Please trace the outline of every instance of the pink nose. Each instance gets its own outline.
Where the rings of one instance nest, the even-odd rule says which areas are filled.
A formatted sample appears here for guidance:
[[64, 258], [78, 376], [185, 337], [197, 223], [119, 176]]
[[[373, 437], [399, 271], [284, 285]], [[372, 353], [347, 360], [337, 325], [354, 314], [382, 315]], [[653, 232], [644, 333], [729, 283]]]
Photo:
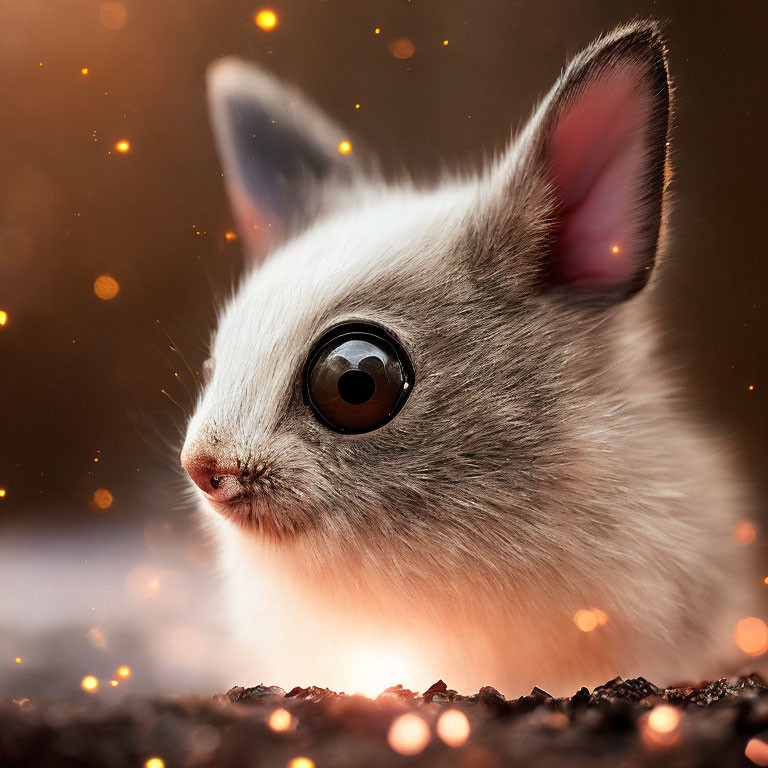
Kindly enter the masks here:
[[241, 482], [239, 470], [233, 466], [224, 466], [217, 464], [215, 460], [208, 456], [182, 453], [181, 460], [182, 465], [196, 485], [208, 496], [217, 501], [228, 501], [243, 492], [243, 486]]

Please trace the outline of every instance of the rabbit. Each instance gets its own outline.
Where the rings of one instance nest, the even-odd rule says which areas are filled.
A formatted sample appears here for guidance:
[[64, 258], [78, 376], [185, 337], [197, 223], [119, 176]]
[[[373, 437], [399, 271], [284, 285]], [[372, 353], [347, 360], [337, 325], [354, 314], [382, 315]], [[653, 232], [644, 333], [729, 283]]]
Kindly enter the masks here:
[[314, 684], [373, 694], [395, 683], [425, 687], [440, 676], [461, 691], [491, 685], [510, 696], [538, 687], [558, 696], [620, 676], [644, 676], [659, 684], [723, 675], [744, 661], [731, 637], [735, 623], [756, 609], [748, 554], [733, 541], [731, 528], [748, 514], [750, 501], [726, 445], [689, 412], [663, 351], [654, 265], [664, 248], [669, 186], [670, 85], [664, 40], [655, 21], [633, 21], [603, 36], [574, 57], [509, 147], [478, 173], [451, 176], [432, 186], [384, 180], [376, 159], [300, 94], [255, 66], [227, 57], [210, 66], [208, 79], [210, 113], [227, 189], [250, 268], [219, 316], [201, 395], [190, 420], [181, 456], [217, 550], [232, 633], [245, 651], [239, 674], [260, 675], [269, 682]]

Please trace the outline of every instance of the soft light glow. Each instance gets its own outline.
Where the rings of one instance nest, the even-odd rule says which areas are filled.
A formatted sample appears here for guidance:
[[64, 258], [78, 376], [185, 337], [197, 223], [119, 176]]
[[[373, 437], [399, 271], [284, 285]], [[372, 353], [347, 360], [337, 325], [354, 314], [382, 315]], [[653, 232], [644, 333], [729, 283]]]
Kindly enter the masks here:
[[737, 543], [744, 546], [748, 545], [755, 541], [757, 534], [757, 529], [751, 522], [743, 521], [734, 526], [732, 530], [732, 536]]
[[311, 759], [302, 756], [294, 758], [289, 762], [287, 768], [315, 768], [315, 763]]
[[414, 664], [407, 659], [407, 654], [396, 651], [384, 644], [372, 644], [362, 645], [348, 649], [345, 654], [345, 664], [350, 680], [355, 681], [349, 685], [354, 685], [353, 692], [370, 697], [374, 697], [393, 684], [393, 681], [413, 679]]
[[109, 683], [111, 687], [118, 687], [120, 681], [113, 679], [109, 681]]
[[756, 737], [749, 740], [745, 748], [745, 756], [754, 764], [761, 766], [768, 766], [768, 743]]
[[116, 297], [120, 289], [118, 281], [108, 274], [103, 274], [94, 281], [93, 290], [96, 296], [103, 300], [110, 300]]
[[84, 76], [89, 74], [89, 68], [87, 67], [82, 67], [80, 71], [83, 76], [84, 74]]
[[118, 668], [116, 672], [117, 677], [124, 679], [127, 679], [131, 677], [132, 671], [130, 667], [123, 665]]
[[436, 730], [439, 737], [450, 747], [460, 747], [465, 743], [470, 733], [470, 725], [468, 720], [464, 713], [458, 710], [452, 709], [444, 712], [437, 721]]
[[4, 498], [6, 495], [6, 489], [2, 488], [0, 488], [0, 498]]
[[742, 619], [737, 623], [733, 633], [734, 640], [741, 651], [752, 656], [759, 656], [768, 651], [768, 625], [760, 619], [755, 617], [747, 617]]
[[443, 46], [447, 46], [449, 43], [450, 42], [446, 39], [447, 40], [443, 40]]
[[131, 143], [127, 140], [124, 139], [119, 141], [115, 145], [115, 149], [120, 153], [125, 154], [129, 152], [131, 148]]
[[159, 757], [151, 757], [144, 762], [144, 768], [165, 768], [165, 763], [163, 759]]
[[268, 725], [273, 731], [282, 732], [290, 729], [293, 724], [293, 718], [289, 712], [282, 708], [280, 708], [273, 711], [268, 718]]
[[584, 609], [580, 610], [574, 615], [573, 620], [578, 629], [584, 632], [591, 632], [599, 626], [605, 624], [608, 620], [607, 615], [601, 609], [594, 608], [592, 609]]
[[340, 154], [347, 155], [351, 153], [352, 149], [351, 143], [347, 140], [343, 140], [338, 144], [337, 149]]
[[80, 686], [83, 690], [90, 693], [93, 693], [97, 691], [99, 686], [99, 682], [97, 678], [93, 676], [87, 676], [82, 679]]
[[390, 727], [387, 739], [390, 747], [396, 752], [402, 755], [416, 755], [423, 751], [431, 739], [428, 724], [418, 715], [408, 713], [400, 716], [394, 720]]
[[105, 649], [107, 645], [106, 639], [103, 631], [97, 627], [93, 627], [88, 631], [87, 636], [89, 640], [94, 647]]
[[112, 30], [120, 30], [125, 25], [127, 18], [127, 11], [125, 5], [121, 2], [104, 2], [99, 9], [99, 19], [101, 24], [106, 28]]
[[675, 731], [679, 727], [680, 719], [680, 713], [674, 707], [667, 705], [658, 705], [652, 710], [648, 717], [648, 725], [651, 730], [659, 734], [669, 734]]
[[14, 662], [17, 664], [21, 664], [21, 657], [18, 657], [18, 656], [14, 658]]
[[396, 58], [401, 59], [409, 59], [415, 54], [415, 46], [412, 41], [407, 37], [393, 39], [388, 44], [390, 53]]
[[375, 35], [379, 35], [381, 33], [381, 29], [377, 27], [377, 28], [374, 29], [374, 33]]
[[748, 387], [748, 391], [754, 391], [755, 388], [754, 385], [749, 385]]
[[235, 232], [231, 231], [227, 231], [224, 236], [226, 241], [230, 242], [236, 240], [237, 236]]
[[619, 246], [617, 245], [613, 245], [611, 249], [612, 253], [614, 254], [618, 254], [620, 250]]
[[763, 581], [764, 581], [764, 584], [768, 585], [768, 576], [766, 576]]
[[0, 311], [0, 325], [5, 325], [7, 321], [8, 317], [7, 312], [3, 311]]
[[265, 9], [258, 12], [255, 17], [255, 22], [257, 26], [266, 31], [274, 29], [278, 21], [277, 15], [272, 10]]
[[93, 502], [96, 507], [101, 510], [106, 510], [113, 504], [113, 497], [110, 491], [101, 487], [95, 491], [93, 495]]

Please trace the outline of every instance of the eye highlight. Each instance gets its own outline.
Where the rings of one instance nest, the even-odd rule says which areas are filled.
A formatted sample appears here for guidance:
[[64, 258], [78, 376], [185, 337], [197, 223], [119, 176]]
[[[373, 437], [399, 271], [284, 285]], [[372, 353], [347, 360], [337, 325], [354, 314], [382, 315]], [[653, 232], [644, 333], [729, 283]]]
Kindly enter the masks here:
[[320, 421], [333, 430], [345, 433], [360, 433], [373, 430], [389, 422], [402, 407], [412, 388], [414, 379], [412, 366], [402, 347], [386, 332], [375, 326], [360, 324], [344, 324], [327, 333], [315, 345], [304, 368], [304, 386], [305, 398]]

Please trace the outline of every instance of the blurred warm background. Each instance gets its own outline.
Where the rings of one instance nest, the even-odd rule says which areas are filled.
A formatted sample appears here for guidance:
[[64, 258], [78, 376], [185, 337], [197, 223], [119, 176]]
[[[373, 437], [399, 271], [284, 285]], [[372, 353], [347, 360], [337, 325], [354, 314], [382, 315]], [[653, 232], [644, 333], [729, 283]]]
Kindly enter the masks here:
[[0, 63], [3, 115], [0, 125], [0, 694], [65, 693], [89, 673], [106, 685], [128, 661], [133, 673], [113, 687], [199, 689], [235, 682], [221, 656], [211, 558], [190, 520], [176, 458], [216, 306], [240, 270], [241, 259], [207, 122], [203, 85], [206, 65], [221, 55], [236, 54], [261, 63], [302, 88], [351, 133], [379, 151], [386, 167], [434, 177], [442, 167], [472, 167], [502, 144], [556, 78], [566, 52], [573, 53], [602, 31], [634, 17], [652, 15], [665, 22], [676, 89], [674, 240], [666, 267], [665, 316], [676, 361], [685, 373], [686, 395], [737, 447], [757, 496], [751, 527], [760, 534], [768, 483], [763, 473], [768, 452], [768, 306], [765, 300], [768, 266], [764, 233], [768, 102], [764, 54], [768, 5], [761, 1], [718, 3], [542, 0], [276, 0], [271, 6], [243, 0], [29, 0], [0, 4]]

